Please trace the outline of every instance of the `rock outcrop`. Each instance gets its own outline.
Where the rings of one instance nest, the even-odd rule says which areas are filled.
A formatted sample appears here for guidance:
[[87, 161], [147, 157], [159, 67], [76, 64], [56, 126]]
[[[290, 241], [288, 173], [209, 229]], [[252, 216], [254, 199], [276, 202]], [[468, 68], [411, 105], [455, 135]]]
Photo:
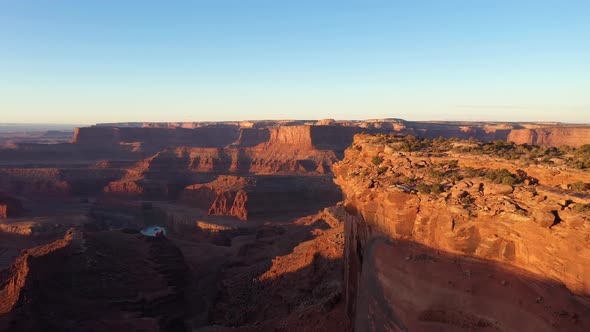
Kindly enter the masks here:
[[23, 206], [21, 201], [13, 197], [0, 193], [0, 219], [5, 219], [9, 217], [14, 217], [19, 215], [23, 210]]
[[228, 176], [221, 176], [211, 183], [205, 184], [197, 184], [189, 186], [182, 192], [181, 200], [190, 205], [198, 207], [208, 212], [209, 215], [220, 215], [233, 216], [243, 220], [248, 220], [248, 212], [246, 205], [248, 198], [247, 191], [255, 185], [254, 181], [250, 179]]
[[[568, 292], [557, 291], [561, 282], [573, 292], [582, 296], [590, 295], [590, 210], [587, 205], [590, 194], [577, 193], [572, 200], [559, 200], [558, 196], [543, 195], [543, 190], [561, 190], [559, 179], [549, 176], [552, 171], [546, 167], [541, 181], [533, 176], [543, 172], [541, 168], [507, 160], [485, 161], [481, 156], [458, 152], [437, 141], [434, 146], [409, 151], [400, 151], [404, 139], [358, 135], [343, 160], [334, 166], [334, 172], [346, 198], [346, 207], [349, 214], [346, 225], [346, 293], [349, 313], [356, 321], [358, 330], [370, 330], [370, 319], [383, 319], [377, 323], [391, 324], [393, 330], [414, 329], [426, 329], [427, 324], [435, 322], [455, 331], [453, 324], [490, 324], [504, 330], [517, 323], [503, 318], [504, 313], [496, 312], [490, 307], [490, 299], [483, 300], [476, 309], [456, 303], [442, 303], [431, 286], [431, 295], [425, 294], [399, 278], [413, 278], [411, 273], [394, 268], [396, 259], [384, 265], [391, 250], [408, 250], [407, 260], [419, 259], [426, 262], [456, 262], [464, 257], [479, 259], [478, 273], [497, 274], [498, 267], [488, 262], [497, 262], [507, 271], [503, 275], [531, 275], [539, 284], [539, 293], [557, 292], [555, 302], [568, 303]], [[561, 167], [558, 174], [569, 179], [588, 179], [587, 172]], [[511, 306], [518, 300], [506, 294], [493, 300]], [[563, 330], [583, 330], [583, 325], [556, 324]], [[512, 291], [534, 293], [526, 284], [518, 283]], [[380, 292], [376, 286], [393, 289], [384, 299], [375, 298]], [[391, 306], [404, 299], [398, 294], [409, 292], [404, 308]], [[538, 330], [551, 330], [551, 322], [539, 321]], [[564, 310], [577, 310], [579, 314], [588, 311], [588, 307], [574, 306]], [[383, 317], [365, 318], [372, 312], [379, 316], [378, 310], [386, 310]], [[417, 276], [415, 285], [433, 283]], [[541, 318], [537, 312], [527, 319], [533, 321]], [[468, 295], [465, 301], [480, 301]], [[418, 267], [415, 273], [427, 273]], [[440, 263], [437, 269], [447, 269]], [[418, 293], [412, 295], [409, 287]], [[413, 299], [427, 296], [419, 301]]]
[[222, 176], [209, 183], [190, 185], [185, 188], [181, 195], [181, 201], [190, 206], [197, 207], [205, 211], [210, 215], [220, 215], [233, 216], [243, 220], [267, 217], [288, 213], [302, 211], [309, 211], [334, 204], [340, 200], [341, 192], [333, 183], [330, 177], [322, 176], [254, 176], [246, 177]]

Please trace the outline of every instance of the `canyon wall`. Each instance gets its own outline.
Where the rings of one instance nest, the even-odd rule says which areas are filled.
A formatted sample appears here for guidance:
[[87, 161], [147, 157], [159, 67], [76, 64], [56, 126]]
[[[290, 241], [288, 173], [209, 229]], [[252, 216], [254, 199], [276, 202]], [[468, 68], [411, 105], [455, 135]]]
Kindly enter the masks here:
[[73, 143], [90, 145], [93, 144], [113, 144], [141, 142], [147, 145], [154, 145], [166, 147], [177, 146], [222, 147], [230, 144], [238, 139], [239, 135], [239, 130], [236, 126], [210, 127], [205, 127], [192, 129], [182, 128], [162, 128], [108, 127], [92, 126], [94, 127], [77, 128], [74, 134]]
[[[480, 174], [493, 174], [499, 165], [481, 160], [481, 157], [434, 149], [435, 153], [423, 151], [405, 152], [399, 151], [395, 142], [389, 143], [372, 136], [358, 135], [343, 160], [334, 166], [336, 181], [343, 190], [348, 215], [345, 226], [345, 294], [348, 313], [359, 331], [378, 331], [373, 324], [389, 326], [393, 331], [422, 330], [437, 327], [449, 331], [471, 326], [489, 326], [500, 330], [571, 331], [585, 329], [580, 321], [572, 326], [570, 321], [554, 322], [545, 319], [542, 313], [520, 308], [518, 296], [528, 297], [526, 301], [545, 301], [545, 305], [562, 306], [565, 312], [589, 313], [590, 306], [571, 305], [570, 291], [581, 296], [590, 295], [590, 194], [568, 192], [561, 187], [564, 177], [573, 180], [588, 179], [586, 172], [560, 167], [546, 167], [542, 181], [527, 174], [539, 174], [540, 168], [510, 161], [523, 182], [516, 184], [504, 179], [499, 184]], [[518, 312], [530, 327], [521, 326], [512, 312]], [[560, 191], [561, 195], [546, 195], [552, 191]], [[549, 176], [551, 172], [559, 174], [560, 178]], [[497, 310], [497, 305], [511, 310]]]
[[334, 184], [329, 176], [274, 176], [252, 176], [246, 177], [222, 176], [209, 183], [191, 185], [186, 187], [181, 194], [181, 201], [190, 206], [199, 208], [205, 211], [210, 215], [223, 215], [234, 216], [242, 220], [270, 217], [288, 213], [295, 213], [299, 211], [311, 211], [327, 206], [336, 204], [341, 198], [341, 193], [338, 187]]
[[517, 129], [511, 130], [506, 139], [517, 144], [523, 144], [558, 147], [566, 145], [576, 147], [590, 143], [590, 129], [587, 127], [573, 127], [556, 128]]

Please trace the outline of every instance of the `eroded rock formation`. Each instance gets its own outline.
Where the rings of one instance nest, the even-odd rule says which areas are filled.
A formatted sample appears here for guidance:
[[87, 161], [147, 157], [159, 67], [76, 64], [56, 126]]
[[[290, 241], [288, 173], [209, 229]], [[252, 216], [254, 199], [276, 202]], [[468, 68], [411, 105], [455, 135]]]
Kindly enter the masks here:
[[[589, 323], [580, 318], [590, 312], [587, 305], [571, 305], [569, 292], [558, 285], [563, 283], [571, 291], [581, 296], [590, 295], [590, 214], [588, 193], [569, 192], [570, 199], [564, 199], [563, 179], [588, 181], [588, 173], [563, 166], [540, 166], [497, 158], [491, 161], [484, 156], [461, 152], [452, 146], [471, 143], [437, 141], [419, 148], [407, 150], [407, 139], [358, 135], [344, 160], [334, 166], [334, 172], [346, 198], [346, 207], [350, 214], [346, 224], [346, 284], [347, 310], [355, 322], [357, 330], [370, 331], [382, 323], [394, 330], [421, 330], [438, 327], [447, 330], [476, 327], [504, 330], [527, 330], [504, 312], [494, 309], [495, 305], [526, 311], [530, 330], [582, 330]], [[545, 317], [541, 306], [534, 309], [516, 309], [524, 301], [535, 303], [535, 298], [545, 298], [545, 305], [560, 306], [564, 319], [551, 320]], [[528, 274], [532, 277], [509, 282], [513, 295], [488, 292], [493, 285], [508, 286], [508, 276]], [[470, 278], [472, 273], [483, 278], [467, 282], [450, 275], [457, 268]], [[481, 260], [471, 263], [461, 257], [472, 257]], [[547, 294], [553, 292], [556, 297], [549, 299]], [[539, 287], [533, 288], [527, 283], [536, 283]]]
[[0, 193], [0, 219], [5, 219], [9, 217], [14, 217], [19, 215], [23, 211], [23, 207], [21, 201], [13, 197]]

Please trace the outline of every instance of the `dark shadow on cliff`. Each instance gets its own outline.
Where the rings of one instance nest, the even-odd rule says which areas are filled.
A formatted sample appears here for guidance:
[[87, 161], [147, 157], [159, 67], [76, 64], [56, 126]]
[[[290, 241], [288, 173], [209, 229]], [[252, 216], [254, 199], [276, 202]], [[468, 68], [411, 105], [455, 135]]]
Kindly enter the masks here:
[[346, 300], [355, 302], [356, 312], [352, 317], [357, 331], [382, 331], [381, 327], [389, 326], [392, 331], [419, 331], [435, 330], [456, 331], [468, 330], [489, 331], [586, 331], [590, 325], [590, 299], [587, 294], [574, 295], [564, 285], [507, 265], [448, 253], [408, 241], [373, 238], [361, 249], [363, 265], [360, 271], [348, 271], [348, 280], [358, 280], [356, 295]]
[[182, 253], [167, 239], [142, 237], [141, 235], [115, 231], [87, 233], [84, 252], [66, 247], [29, 257], [25, 264], [12, 273], [21, 273], [24, 279], [19, 279], [20, 294], [17, 304], [10, 313], [0, 318], [0, 331], [88, 331], [151, 330], [158, 329], [164, 331], [185, 331], [184, 320], [187, 313], [184, 289], [187, 282], [188, 274]]
[[[238, 326], [257, 325], [264, 321], [285, 319], [291, 314], [302, 312], [310, 308], [324, 312], [330, 312], [341, 300], [343, 259], [328, 259], [316, 253], [313, 257], [311, 263], [294, 271], [277, 271], [277, 275], [269, 276], [265, 274], [252, 274], [249, 280], [243, 278], [244, 284], [235, 284], [236, 279], [230, 279], [231, 286], [223, 289], [219, 301], [210, 316], [211, 323], [227, 326]], [[316, 322], [316, 331], [330, 331], [330, 328], [323, 328]], [[341, 306], [339, 315], [344, 321], [344, 310]], [[309, 327], [309, 322], [299, 322], [300, 325]], [[267, 329], [259, 329], [263, 331]]]

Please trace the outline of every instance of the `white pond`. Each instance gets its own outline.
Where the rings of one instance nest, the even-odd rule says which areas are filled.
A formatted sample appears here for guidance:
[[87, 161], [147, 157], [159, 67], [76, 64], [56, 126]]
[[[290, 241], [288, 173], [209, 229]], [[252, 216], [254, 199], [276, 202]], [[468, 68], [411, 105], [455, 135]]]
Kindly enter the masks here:
[[158, 226], [150, 226], [141, 230], [141, 234], [148, 236], [154, 237], [157, 233], [161, 231], [164, 235], [166, 235], [166, 231], [164, 227]]

